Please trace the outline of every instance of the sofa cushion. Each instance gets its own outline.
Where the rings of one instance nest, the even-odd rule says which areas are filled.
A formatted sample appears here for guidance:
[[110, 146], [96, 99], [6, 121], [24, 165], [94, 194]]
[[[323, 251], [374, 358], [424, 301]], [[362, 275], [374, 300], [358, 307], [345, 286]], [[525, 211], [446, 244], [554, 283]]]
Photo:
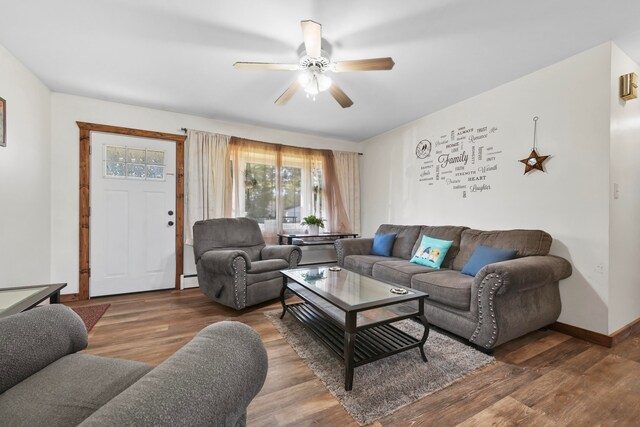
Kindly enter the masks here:
[[77, 425], [109, 401], [151, 370], [152, 366], [139, 362], [117, 359], [109, 359], [97, 356], [72, 353], [52, 363], [0, 395], [0, 412], [4, 421], [10, 421], [11, 426], [44, 426], [49, 427]]
[[511, 230], [485, 231], [469, 229], [462, 232], [460, 251], [453, 261], [453, 269], [460, 271], [464, 267], [471, 257], [476, 248], [480, 245], [502, 249], [512, 249], [517, 251], [517, 257], [532, 256], [541, 256], [548, 255], [552, 240], [551, 236], [546, 232], [539, 230], [523, 230], [519, 229]]
[[474, 252], [470, 259], [460, 272], [467, 275], [475, 276], [484, 266], [498, 262], [510, 260], [515, 258], [518, 251], [505, 249], [491, 248], [483, 245], [479, 245]]
[[253, 274], [248, 272], [246, 275], [247, 286], [255, 285], [254, 284], [274, 279], [282, 279], [282, 273], [278, 270], [273, 271], [266, 271], [261, 273]]
[[375, 263], [382, 261], [401, 260], [401, 258], [390, 257], [386, 257], [374, 255], [350, 255], [344, 258], [344, 266], [346, 269], [363, 275], [372, 276], [372, 270]]
[[441, 265], [444, 268], [451, 268], [455, 257], [456, 257], [460, 249], [461, 233], [469, 227], [461, 226], [453, 226], [447, 225], [445, 226], [422, 226], [420, 230], [418, 238], [415, 243], [412, 250], [412, 255], [416, 253], [421, 243], [422, 236], [426, 235], [438, 239], [451, 241], [453, 242], [446, 255]]
[[410, 262], [419, 264], [436, 269], [439, 269], [447, 253], [453, 242], [444, 240], [436, 239], [426, 235], [424, 235], [421, 240], [421, 244]]
[[391, 256], [401, 258], [408, 260], [412, 257], [412, 251], [415, 244], [418, 239], [421, 226], [417, 225], [413, 226], [407, 225], [401, 225], [381, 224], [375, 234], [396, 234], [396, 238], [392, 250]]
[[405, 260], [394, 260], [392, 261], [387, 260], [376, 262], [373, 266], [372, 274], [374, 278], [395, 284], [410, 287], [412, 275], [429, 272], [436, 271], [432, 268], [421, 265]]
[[445, 305], [467, 311], [470, 310], [471, 288], [474, 279], [470, 276], [463, 274], [458, 271], [449, 271], [437, 271], [413, 276], [411, 280], [411, 287], [429, 294], [429, 300], [441, 303]]
[[269, 260], [252, 261], [250, 269], [249, 268], [248, 273], [255, 274], [264, 273], [262, 272], [278, 271], [289, 268], [289, 263], [282, 259], [267, 259]]
[[371, 250], [371, 255], [376, 255], [388, 257], [391, 256], [393, 245], [397, 234], [392, 233], [388, 234], [382, 234], [376, 233], [373, 242]]
[[251, 261], [251, 267], [247, 272], [246, 276], [247, 282], [247, 286], [274, 279], [279, 279], [283, 277], [279, 270], [289, 269], [289, 264], [287, 261], [280, 259], [269, 259], [271, 260]]

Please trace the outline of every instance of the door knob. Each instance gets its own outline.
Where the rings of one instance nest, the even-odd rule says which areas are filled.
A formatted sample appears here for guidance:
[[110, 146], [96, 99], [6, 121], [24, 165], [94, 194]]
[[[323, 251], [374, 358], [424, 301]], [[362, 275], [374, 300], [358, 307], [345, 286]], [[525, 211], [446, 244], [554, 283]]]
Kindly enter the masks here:
[[173, 221], [169, 221], [168, 224], [169, 226], [173, 226], [174, 224], [174, 222]]
[[169, 216], [171, 216], [175, 213], [171, 210], [169, 210], [168, 213]]

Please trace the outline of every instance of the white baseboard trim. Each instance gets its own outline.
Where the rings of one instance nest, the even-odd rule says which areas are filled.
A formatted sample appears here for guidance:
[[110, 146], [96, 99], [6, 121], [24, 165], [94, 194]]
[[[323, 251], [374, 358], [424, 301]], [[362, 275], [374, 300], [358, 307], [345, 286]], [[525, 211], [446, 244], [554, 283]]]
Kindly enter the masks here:
[[186, 277], [183, 275], [181, 275], [180, 282], [180, 289], [182, 290], [184, 289], [195, 288], [199, 287], [197, 278], [196, 276]]

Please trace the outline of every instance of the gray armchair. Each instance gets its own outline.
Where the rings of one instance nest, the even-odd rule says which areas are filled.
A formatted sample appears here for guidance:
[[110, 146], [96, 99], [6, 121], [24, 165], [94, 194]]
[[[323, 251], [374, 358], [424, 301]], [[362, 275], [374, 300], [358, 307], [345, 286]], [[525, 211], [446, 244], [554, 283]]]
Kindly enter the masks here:
[[139, 362], [77, 353], [87, 346], [87, 332], [81, 318], [68, 307], [54, 304], [0, 319], [0, 425], [23, 426], [245, 426], [247, 407], [262, 387], [266, 378], [268, 361], [266, 351], [258, 333], [242, 323], [225, 321], [207, 326], [182, 348], [156, 367]]
[[296, 268], [301, 259], [302, 253], [298, 246], [290, 245], [266, 245], [258, 223], [254, 220], [247, 218], [220, 218], [200, 221], [196, 222], [193, 227], [194, 243], [194, 252], [199, 285], [202, 292], [214, 301], [239, 310], [266, 301], [277, 298], [280, 292], [282, 281], [281, 269]]

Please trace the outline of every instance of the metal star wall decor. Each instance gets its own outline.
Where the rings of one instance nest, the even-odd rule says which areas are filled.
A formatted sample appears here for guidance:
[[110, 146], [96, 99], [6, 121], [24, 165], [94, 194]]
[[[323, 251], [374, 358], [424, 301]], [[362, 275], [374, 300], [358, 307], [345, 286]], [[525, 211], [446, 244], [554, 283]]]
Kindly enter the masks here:
[[517, 160], [525, 165], [525, 169], [524, 174], [528, 173], [535, 169], [545, 172], [543, 168], [543, 162], [547, 160], [551, 156], [541, 156], [537, 153], [536, 149], [537, 133], [537, 124], [538, 118], [536, 115], [533, 119], [534, 123], [534, 127], [533, 146], [532, 150], [530, 154], [526, 159]]

